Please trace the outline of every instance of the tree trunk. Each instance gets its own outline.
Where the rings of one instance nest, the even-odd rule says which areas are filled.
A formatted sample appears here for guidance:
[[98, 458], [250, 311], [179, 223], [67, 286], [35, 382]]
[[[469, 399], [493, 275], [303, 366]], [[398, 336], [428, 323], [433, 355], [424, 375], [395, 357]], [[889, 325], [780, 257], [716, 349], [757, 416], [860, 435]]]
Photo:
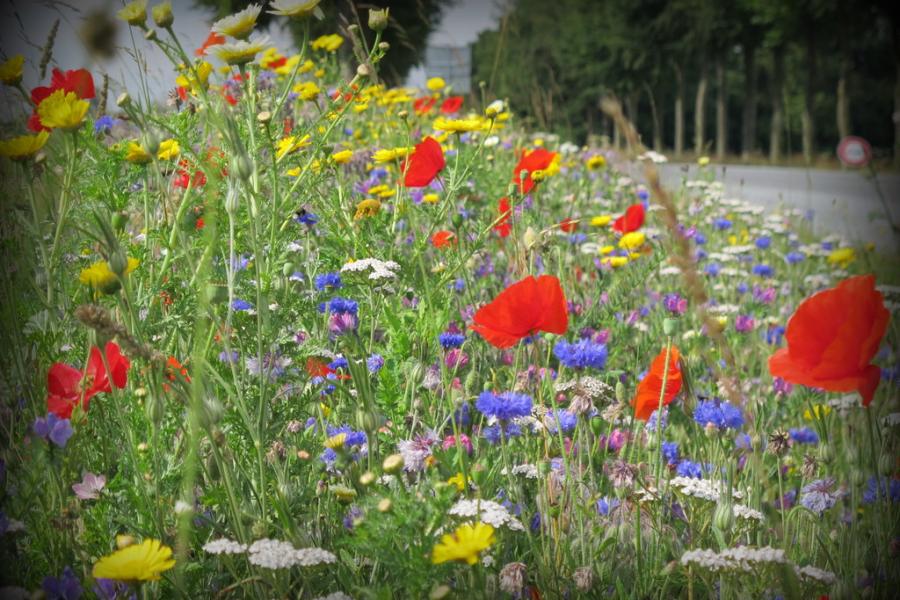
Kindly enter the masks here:
[[807, 46], [806, 51], [807, 75], [801, 116], [802, 136], [802, 147], [804, 159], [807, 165], [811, 164], [813, 157], [815, 135], [813, 117], [813, 111], [816, 77], [816, 44], [814, 28], [810, 27], [807, 31]]
[[895, 36], [897, 38], [897, 50], [895, 50], [895, 74], [893, 119], [894, 129], [894, 142], [893, 163], [895, 168], [900, 168], [900, 36]]
[[850, 111], [848, 89], [848, 80], [850, 76], [851, 68], [851, 63], [850, 58], [844, 49], [841, 55], [836, 94], [836, 120], [838, 135], [841, 140], [851, 134]]
[[745, 81], [745, 92], [742, 119], [742, 158], [747, 159], [756, 149], [757, 96], [757, 85], [756, 46], [747, 43], [744, 48], [743, 57]]
[[716, 85], [717, 89], [716, 110], [716, 156], [719, 161], [723, 161], [727, 150], [727, 96], [725, 76], [725, 57], [721, 55], [716, 58]]
[[639, 100], [639, 93], [636, 91], [630, 91], [626, 98], [626, 115], [640, 138], [640, 134], [638, 114]]
[[705, 103], [708, 77], [707, 72], [705, 57], [701, 59], [701, 66], [700, 77], [697, 88], [695, 100], [694, 125], [694, 151], [697, 156], [701, 156], [704, 152], [705, 146]]
[[781, 155], [781, 139], [784, 117], [784, 57], [783, 48], [778, 47], [773, 50], [773, 69], [770, 81], [770, 94], [772, 109], [769, 144], [769, 162], [773, 164], [779, 162]]
[[675, 122], [674, 127], [674, 154], [679, 157], [683, 154], [684, 148], [684, 98], [685, 94], [684, 85], [683, 73], [680, 67], [676, 63], [675, 67], [676, 79], [676, 94], [674, 112], [674, 118]]
[[653, 130], [653, 147], [655, 151], [661, 153], [663, 149], [662, 132], [662, 128], [652, 88], [649, 84], [645, 82], [644, 85], [648, 98], [650, 106]]

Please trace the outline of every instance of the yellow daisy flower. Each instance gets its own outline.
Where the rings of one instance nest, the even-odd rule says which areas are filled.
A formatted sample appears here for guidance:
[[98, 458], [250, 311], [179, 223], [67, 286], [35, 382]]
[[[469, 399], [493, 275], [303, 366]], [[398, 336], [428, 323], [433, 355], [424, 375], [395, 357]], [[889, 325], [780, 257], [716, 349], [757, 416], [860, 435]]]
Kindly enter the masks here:
[[347, 434], [345, 433], [339, 433], [328, 438], [324, 443], [325, 447], [333, 450], [342, 448], [346, 442]]
[[180, 153], [180, 146], [177, 140], [171, 138], [163, 141], [160, 144], [157, 155], [158, 159], [163, 160], [171, 160], [177, 157]]
[[172, 558], [172, 549], [164, 545], [158, 540], [148, 539], [139, 544], [131, 545], [103, 557], [93, 566], [92, 575], [95, 579], [112, 579], [117, 581], [130, 582], [155, 581], [160, 579], [160, 574], [174, 567], [176, 562]]
[[215, 46], [213, 50], [218, 58], [229, 65], [242, 65], [253, 61], [257, 54], [263, 51], [269, 43], [269, 36], [259, 36], [247, 41], [239, 40], [233, 43], [228, 43]]
[[278, 141], [276, 145], [276, 160], [280, 160], [285, 156], [311, 144], [309, 135], [306, 135], [301, 138], [297, 136], [288, 136]]
[[475, 565], [478, 561], [480, 553], [488, 548], [495, 542], [494, 529], [491, 525], [479, 522], [474, 525], [464, 524], [457, 528], [454, 533], [443, 535], [440, 542], [432, 549], [432, 564], [439, 564], [450, 561], [456, 561], [465, 562], [470, 565]]
[[6, 61], [0, 63], [0, 82], [12, 86], [16, 85], [21, 81], [23, 74], [24, 56], [20, 54], [12, 57]]
[[844, 248], [838, 248], [830, 253], [827, 259], [828, 264], [837, 265], [842, 267], [846, 267], [856, 259], [855, 250], [851, 247], [846, 247]]
[[439, 202], [439, 195], [435, 193], [428, 193], [422, 197], [423, 202], [431, 204], [435, 204]]
[[270, 10], [269, 13], [280, 16], [285, 16], [293, 18], [305, 18], [317, 12], [321, 13], [321, 9], [317, 9], [321, 0], [273, 0], [270, 4], [270, 8], [275, 10]]
[[190, 90], [195, 93], [202, 89], [208, 88], [208, 79], [213, 70], [213, 66], [209, 62], [203, 61], [198, 64], [195, 68], [197, 76], [196, 79], [192, 70], [185, 68], [182, 69], [182, 73], [176, 79], [176, 85]]
[[133, 0], [117, 13], [118, 17], [126, 22], [131, 26], [144, 28], [147, 15], [147, 0]]
[[625, 233], [619, 241], [619, 247], [623, 249], [632, 250], [640, 247], [646, 242], [646, 237], [644, 233], [639, 231]]
[[251, 4], [245, 9], [215, 22], [211, 28], [214, 32], [233, 37], [242, 40], [247, 38], [255, 26], [258, 17], [262, 7], [258, 4]]
[[444, 88], [446, 84], [444, 79], [440, 77], [433, 77], [427, 80], [426, 85], [427, 89], [431, 91], [438, 91]]
[[391, 162], [408, 155], [414, 148], [408, 147], [397, 147], [390, 149], [382, 149], [378, 150], [374, 153], [372, 158], [375, 163], [384, 163]]
[[356, 211], [354, 217], [355, 220], [359, 220], [364, 218], [376, 216], [379, 212], [381, 207], [381, 203], [378, 200], [369, 198], [362, 201], [357, 204]]
[[77, 94], [60, 89], [54, 92], [40, 103], [37, 108], [38, 116], [42, 125], [48, 128], [73, 129], [79, 127], [82, 123], [90, 106], [88, 102], [80, 99]]
[[141, 145], [134, 141], [129, 142], [125, 158], [129, 162], [136, 164], [146, 164], [152, 160], [152, 156]]
[[[88, 285], [96, 291], [106, 294], [114, 294], [121, 286], [117, 276], [110, 267], [107, 261], [100, 260], [94, 263], [81, 271], [79, 278], [80, 283]], [[128, 275], [136, 269], [141, 262], [137, 259], [129, 256], [124, 275]]]
[[447, 480], [447, 484], [456, 486], [457, 490], [461, 492], [465, 490], [465, 478], [462, 473], [458, 473], [452, 477]]
[[449, 132], [456, 133], [476, 131], [485, 129], [485, 122], [479, 117], [468, 117], [464, 119], [447, 119], [443, 117], [439, 117], [433, 124], [434, 129]]
[[623, 256], [613, 256], [601, 259], [601, 264], [609, 266], [613, 268], [618, 268], [623, 266], [628, 263], [628, 258]]
[[293, 86], [292, 91], [297, 94], [301, 100], [307, 101], [315, 99], [320, 92], [319, 86], [315, 82], [308, 81], [297, 84]]
[[5, 140], [0, 141], [0, 156], [16, 160], [23, 160], [29, 158], [38, 152], [46, 143], [49, 138], [49, 132], [43, 131], [35, 135], [24, 135]]
[[586, 164], [587, 168], [591, 170], [596, 170], [601, 168], [606, 165], [606, 160], [604, 156], [600, 155], [594, 155], [587, 159]]
[[609, 215], [600, 215], [592, 218], [589, 225], [596, 227], [603, 227], [607, 225], [612, 221], [612, 217]]
[[344, 150], [331, 154], [332, 161], [338, 164], [344, 164], [348, 163], [352, 159], [353, 153], [351, 150]]

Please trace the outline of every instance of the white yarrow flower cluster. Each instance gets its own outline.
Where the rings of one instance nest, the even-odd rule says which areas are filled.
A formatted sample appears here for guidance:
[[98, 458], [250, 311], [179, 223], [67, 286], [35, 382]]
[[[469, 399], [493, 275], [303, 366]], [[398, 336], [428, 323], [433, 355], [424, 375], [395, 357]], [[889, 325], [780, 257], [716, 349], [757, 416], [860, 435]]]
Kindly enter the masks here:
[[241, 554], [246, 552], [248, 548], [247, 544], [243, 544], [226, 538], [222, 538], [208, 542], [208, 543], [203, 546], [203, 550], [208, 553], [217, 555], [222, 554]]
[[382, 261], [378, 259], [370, 258], [366, 258], [357, 260], [347, 263], [341, 267], [341, 273], [355, 272], [359, 273], [371, 270], [368, 279], [376, 281], [384, 279], [392, 279], [397, 277], [396, 271], [400, 268], [399, 264], [393, 261]]
[[724, 550], [718, 553], [709, 549], [702, 549], [685, 552], [680, 559], [682, 566], [694, 565], [715, 572], [722, 570], [751, 572], [757, 567], [769, 564], [783, 564], [788, 563], [783, 550], [769, 547], [758, 548], [746, 547], [738, 547]]
[[743, 505], [735, 504], [733, 510], [735, 517], [762, 522], [764, 521], [764, 515], [759, 511]]
[[297, 549], [289, 542], [265, 538], [254, 542], [246, 551], [250, 554], [248, 559], [251, 564], [271, 569], [289, 568], [295, 566], [302, 566], [307, 567], [336, 562], [336, 557], [332, 553], [320, 548], [307, 548]]
[[492, 526], [498, 528], [505, 526], [512, 530], [523, 531], [524, 527], [521, 522], [509, 513], [506, 508], [499, 503], [487, 500], [477, 500], [461, 499], [449, 509], [448, 514], [460, 517], [478, 517], [479, 520]]
[[[715, 502], [719, 500], [724, 487], [720, 482], [709, 480], [678, 476], [670, 480], [670, 485], [674, 486], [682, 493], [690, 496]], [[738, 490], [733, 490], [733, 497], [739, 500], [743, 498], [743, 494]]]
[[804, 567], [799, 567], [795, 566], [795, 571], [800, 578], [804, 580], [822, 584], [829, 586], [837, 582], [837, 576], [832, 572], [809, 565]]

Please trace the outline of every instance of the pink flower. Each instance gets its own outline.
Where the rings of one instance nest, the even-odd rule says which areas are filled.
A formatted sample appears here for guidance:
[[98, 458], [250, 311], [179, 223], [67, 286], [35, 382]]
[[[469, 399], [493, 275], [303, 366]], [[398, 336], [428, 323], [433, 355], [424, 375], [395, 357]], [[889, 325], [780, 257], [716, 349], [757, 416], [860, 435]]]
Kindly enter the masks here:
[[105, 486], [106, 480], [104, 475], [97, 475], [90, 472], [85, 472], [82, 482], [73, 484], [72, 488], [78, 498], [82, 500], [93, 500], [99, 498], [99, 493]]
[[473, 447], [470, 438], [465, 434], [460, 434], [458, 443], [455, 435], [449, 435], [445, 437], [442, 443], [442, 449], [445, 451], [456, 446], [457, 443], [465, 449], [467, 453], [472, 454]]

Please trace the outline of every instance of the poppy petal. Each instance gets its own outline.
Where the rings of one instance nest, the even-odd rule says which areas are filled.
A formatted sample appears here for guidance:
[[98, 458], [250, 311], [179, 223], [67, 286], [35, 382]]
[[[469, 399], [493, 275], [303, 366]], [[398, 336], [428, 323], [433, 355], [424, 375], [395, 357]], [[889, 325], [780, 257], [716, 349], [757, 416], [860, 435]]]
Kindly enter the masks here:
[[445, 166], [445, 161], [440, 144], [434, 138], [429, 136], [424, 141], [417, 145], [404, 166], [405, 172], [404, 184], [408, 187], [423, 187], [429, 185]]

